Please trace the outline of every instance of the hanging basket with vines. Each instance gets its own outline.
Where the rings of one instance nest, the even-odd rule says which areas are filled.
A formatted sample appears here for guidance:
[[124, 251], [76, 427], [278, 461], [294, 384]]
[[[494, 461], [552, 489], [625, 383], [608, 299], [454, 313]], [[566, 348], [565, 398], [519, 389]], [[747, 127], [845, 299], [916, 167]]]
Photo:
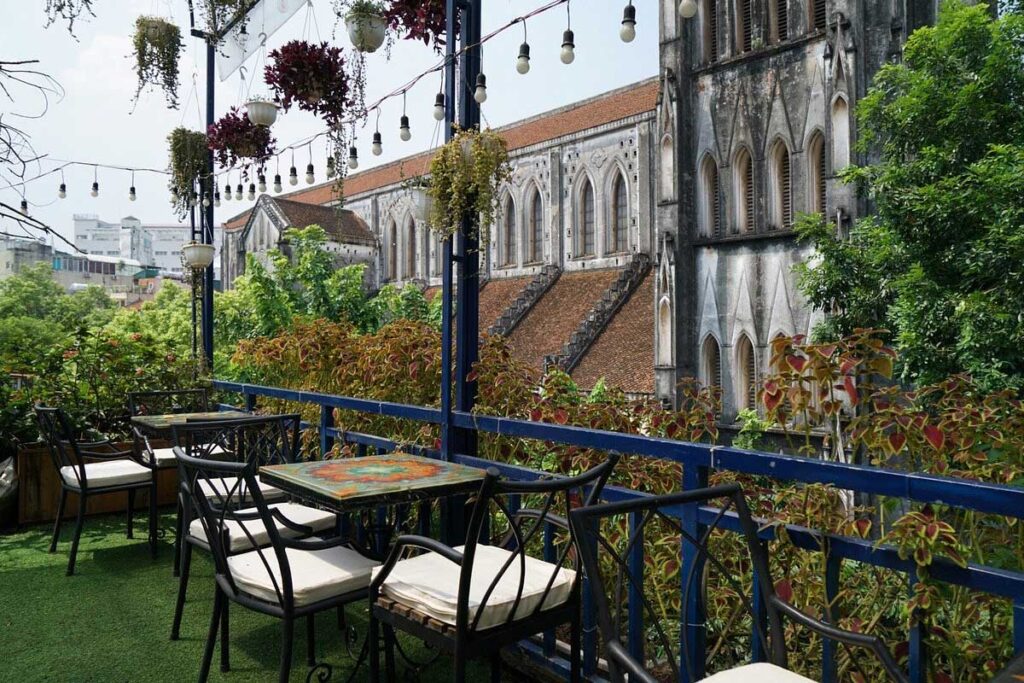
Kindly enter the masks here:
[[[223, 167], [231, 167], [237, 164], [254, 165], [262, 171], [267, 159], [275, 153], [276, 141], [271, 134], [269, 128], [252, 123], [246, 114], [233, 107], [229, 112], [208, 128], [207, 135], [209, 149], [213, 151], [218, 164]], [[247, 174], [247, 169], [243, 169], [243, 174]]]
[[455, 233], [462, 219], [468, 212], [474, 219], [478, 236], [483, 245], [488, 242], [488, 232], [478, 227], [493, 225], [498, 205], [498, 192], [501, 185], [510, 179], [511, 174], [506, 143], [498, 134], [490, 130], [465, 129], [457, 131], [452, 139], [437, 151], [430, 165], [430, 181], [427, 192], [431, 205], [428, 222], [431, 229], [446, 237]]
[[142, 91], [148, 86], [159, 87], [163, 89], [168, 105], [172, 108], [178, 108], [178, 87], [179, 83], [178, 58], [182, 45], [180, 29], [172, 23], [160, 18], [143, 16], [136, 19], [135, 32], [133, 39], [135, 66], [138, 82], [135, 98], [137, 100]]
[[296, 39], [269, 53], [270, 63], [265, 67], [264, 80], [285, 112], [293, 105], [322, 117], [329, 127], [336, 126], [343, 120], [352, 103], [350, 96], [349, 81], [345, 71], [345, 61], [341, 48], [330, 46], [325, 42], [318, 45]]
[[420, 40], [433, 47], [435, 51], [440, 51], [445, 46], [446, 20], [446, 0], [394, 0], [387, 9], [386, 14], [391, 30], [409, 40]]
[[[211, 35], [220, 35], [224, 28], [228, 25], [243, 11], [249, 10], [254, 3], [250, 0], [197, 0], [198, 10], [201, 24], [205, 25], [207, 33]], [[244, 17], [234, 26], [244, 26], [248, 18]]]
[[176, 201], [174, 207], [176, 213], [180, 216], [186, 215], [189, 207], [189, 199], [196, 182], [206, 171], [206, 164], [208, 148], [207, 136], [201, 132], [194, 131], [179, 126], [168, 135], [169, 155], [171, 178], [170, 183], [175, 192]]

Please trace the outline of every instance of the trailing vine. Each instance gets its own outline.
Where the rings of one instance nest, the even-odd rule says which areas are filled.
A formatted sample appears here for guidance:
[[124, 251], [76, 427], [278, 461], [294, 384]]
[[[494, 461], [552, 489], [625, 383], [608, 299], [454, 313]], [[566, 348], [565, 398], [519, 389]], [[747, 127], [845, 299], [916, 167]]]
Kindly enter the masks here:
[[484, 245], [488, 241], [488, 231], [478, 227], [493, 224], [498, 203], [498, 188], [511, 177], [506, 143], [498, 134], [490, 130], [467, 129], [457, 131], [454, 137], [437, 151], [431, 163], [430, 182], [427, 193], [432, 201], [428, 222], [430, 228], [446, 237], [455, 233], [462, 218], [469, 212], [474, 216], [478, 237]]
[[[198, 0], [199, 11], [202, 24], [206, 25], [206, 30], [209, 34], [216, 35], [241, 12], [246, 10], [256, 3], [251, 0]], [[247, 19], [243, 18], [241, 24], [243, 27]]]
[[141, 16], [136, 21], [133, 40], [135, 61], [138, 84], [134, 99], [137, 100], [144, 88], [149, 85], [161, 87], [171, 108], [178, 108], [178, 87], [179, 83], [178, 56], [182, 48], [180, 29], [172, 23], [157, 17]]
[[351, 105], [348, 78], [345, 72], [345, 60], [341, 48], [331, 47], [325, 42], [318, 45], [295, 39], [269, 53], [270, 62], [265, 68], [265, 80], [284, 111], [289, 110], [294, 103], [298, 108], [321, 116], [329, 126], [334, 126], [341, 122]]
[[[269, 128], [253, 124], [246, 113], [240, 112], [237, 107], [233, 107], [230, 111], [209, 127], [207, 133], [209, 149], [214, 151], [217, 161], [222, 167], [230, 167], [244, 160], [251, 160], [262, 171], [267, 158], [275, 153], [276, 141], [271, 134]], [[247, 175], [247, 170], [243, 170], [243, 175]]]
[[94, 0], [46, 0], [45, 11], [47, 19], [45, 27], [48, 27], [60, 20], [66, 21], [68, 33], [74, 37], [74, 24], [83, 14], [95, 17], [92, 5]]
[[174, 195], [176, 198], [174, 208], [178, 216], [187, 215], [191, 193], [197, 179], [205, 172], [208, 148], [207, 136], [201, 132], [193, 131], [183, 127], [177, 127], [168, 136], [171, 178], [171, 186], [175, 191]]

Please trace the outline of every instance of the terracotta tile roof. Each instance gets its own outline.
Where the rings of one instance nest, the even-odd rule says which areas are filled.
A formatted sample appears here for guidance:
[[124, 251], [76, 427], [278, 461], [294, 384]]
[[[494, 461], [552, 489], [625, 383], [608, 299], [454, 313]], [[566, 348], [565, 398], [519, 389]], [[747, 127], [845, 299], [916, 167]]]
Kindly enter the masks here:
[[653, 288], [654, 275], [650, 272], [588, 350], [571, 375], [581, 388], [591, 389], [602, 376], [607, 385], [633, 393], [654, 393], [654, 337]]
[[275, 204], [288, 221], [290, 226], [302, 228], [315, 224], [320, 225], [334, 241], [344, 243], [358, 242], [372, 245], [376, 240], [374, 235], [363, 219], [350, 210], [289, 200], [263, 195], [269, 203]]
[[482, 335], [489, 327], [497, 322], [501, 315], [531, 281], [531, 276], [500, 279], [490, 279], [481, 289], [479, 295], [479, 330]]
[[[658, 94], [658, 80], [654, 78], [612, 91], [502, 127], [497, 129], [505, 139], [511, 151], [617, 121], [654, 110]], [[344, 195], [350, 197], [426, 174], [434, 154], [431, 150], [348, 176], [344, 182]], [[317, 204], [331, 203], [339, 198], [334, 181], [285, 194], [280, 196], [289, 200]], [[227, 220], [223, 225], [229, 230], [243, 227], [250, 212], [246, 211]]]
[[563, 273], [555, 283], [531, 309], [510, 335], [509, 339], [514, 357], [538, 369], [542, 368], [544, 355], [560, 352], [563, 345], [618, 275], [619, 269]]

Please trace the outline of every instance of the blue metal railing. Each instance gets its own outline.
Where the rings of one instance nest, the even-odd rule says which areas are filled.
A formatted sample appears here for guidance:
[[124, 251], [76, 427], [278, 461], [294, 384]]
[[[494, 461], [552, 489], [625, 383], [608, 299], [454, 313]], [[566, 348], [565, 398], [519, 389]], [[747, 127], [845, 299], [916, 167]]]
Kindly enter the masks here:
[[[457, 427], [511, 437], [528, 438], [671, 461], [684, 465], [682, 491], [705, 485], [711, 470], [723, 470], [803, 483], [826, 483], [838, 488], [921, 503], [945, 504], [968, 510], [1024, 519], [1024, 489], [963, 479], [897, 471], [628, 434], [453, 411], [452, 424]], [[320, 426], [321, 452], [328, 451], [335, 438], [376, 447], [393, 446], [392, 440], [375, 436], [344, 433], [333, 426], [333, 409], [337, 408], [433, 424], [442, 424], [440, 409], [215, 380], [214, 388], [244, 394], [247, 407], [254, 407], [257, 396], [319, 405], [321, 412]], [[1024, 573], [971, 564], [964, 568], [938, 558], [928, 571], [935, 580], [1011, 599], [1013, 614], [1013, 645], [1015, 652], [1024, 652]], [[827, 604], [834, 604], [839, 591], [839, 573], [844, 559], [905, 573], [910, 587], [914, 584], [916, 567], [912, 560], [900, 558], [897, 550], [858, 538], [827, 535], [825, 591]], [[680, 637], [685, 638], [690, 652], [704, 653], [702, 604], [695, 594], [685, 604]], [[927, 672], [923, 627], [910, 627], [909, 679], [915, 683], [925, 683]], [[507, 477], [534, 479], [543, 473], [521, 467], [457, 454], [452, 459], [465, 464], [496, 467]], [[820, 552], [824, 546], [821, 532], [787, 524], [789, 541], [801, 549]], [[694, 534], [713, 519], [715, 510], [688, 508], [670, 511]], [[823, 682], [836, 681], [836, 652], [830, 640], [823, 643]], [[537, 655], [537, 660], [565, 673], [568, 668], [554, 656], [553, 643], [546, 643], [541, 652], [527, 644], [527, 651]], [[584, 672], [595, 673], [597, 647], [591, 628], [584, 640]], [[609, 502], [647, 495], [620, 487], [607, 487], [602, 497]], [[642, 625], [631, 622], [628, 642], [635, 648], [642, 647]], [[684, 545], [681, 576], [687, 576], [689, 566], [699, 560]], [[775, 538], [776, 529], [768, 526], [761, 533], [765, 542]], [[735, 519], [727, 519], [718, 526], [739, 532]], [[638, 544], [633, 562], [643, 565], [642, 546]], [[585, 616], [593, 610], [585, 604]], [[437, 451], [422, 449], [435, 456]]]

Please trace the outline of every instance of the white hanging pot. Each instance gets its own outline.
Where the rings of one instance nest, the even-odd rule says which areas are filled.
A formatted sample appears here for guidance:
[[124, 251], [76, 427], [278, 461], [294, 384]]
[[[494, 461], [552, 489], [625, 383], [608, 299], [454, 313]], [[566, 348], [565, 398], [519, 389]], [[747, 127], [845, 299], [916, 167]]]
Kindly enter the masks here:
[[432, 207], [433, 201], [427, 191], [426, 187], [418, 187], [413, 190], [412, 196], [413, 212], [416, 222], [424, 222], [428, 220]]
[[245, 109], [249, 119], [253, 124], [266, 127], [271, 126], [276, 120], [278, 112], [278, 105], [272, 101], [261, 99], [252, 99], [245, 103]]
[[205, 244], [194, 241], [192, 241], [182, 246], [182, 253], [185, 264], [191, 268], [198, 269], [202, 269], [211, 265], [214, 259], [215, 253], [215, 247], [210, 244]]
[[345, 17], [346, 30], [354, 47], [361, 52], [372, 53], [382, 46], [386, 37], [387, 21], [383, 15], [360, 14], [356, 15], [350, 14]]

